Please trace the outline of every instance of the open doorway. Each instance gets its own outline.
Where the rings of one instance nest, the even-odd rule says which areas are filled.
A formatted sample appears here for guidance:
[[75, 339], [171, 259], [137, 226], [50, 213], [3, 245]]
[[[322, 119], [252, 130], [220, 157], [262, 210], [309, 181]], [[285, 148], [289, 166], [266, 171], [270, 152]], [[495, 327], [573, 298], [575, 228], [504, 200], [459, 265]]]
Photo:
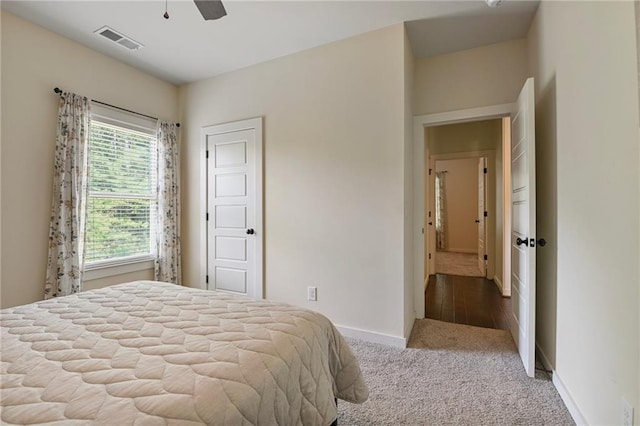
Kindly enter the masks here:
[[[431, 239], [432, 219], [425, 206], [429, 201], [431, 191], [428, 180], [432, 178], [424, 170], [429, 167], [430, 155], [428, 144], [428, 130], [434, 126], [444, 127], [449, 124], [473, 122], [500, 118], [504, 130], [503, 135], [509, 135], [509, 139], [503, 138], [502, 148], [503, 192], [503, 221], [501, 242], [503, 253], [502, 286], [503, 296], [510, 296], [513, 290], [513, 301], [509, 320], [511, 333], [528, 376], [533, 377], [535, 372], [536, 253], [536, 249], [539, 242], [536, 238], [536, 179], [534, 78], [527, 78], [518, 96], [513, 103], [480, 107], [414, 117], [413, 174], [413, 221], [416, 231], [413, 241], [414, 277], [414, 307], [417, 318], [425, 318], [425, 288], [433, 268], [426, 256]], [[491, 266], [491, 258], [489, 258], [488, 273]]]
[[484, 327], [508, 329], [511, 307], [504, 288], [505, 242], [505, 203], [503, 146], [508, 146], [510, 131], [505, 126], [509, 119], [494, 119], [425, 127], [425, 183], [427, 195], [424, 214], [426, 219], [428, 236], [425, 248], [425, 264], [429, 265], [428, 272], [425, 276], [426, 285], [425, 298], [425, 317], [434, 319]]
[[435, 161], [434, 210], [435, 221], [434, 225], [435, 239], [435, 273], [440, 274], [476, 277], [487, 277], [487, 224], [485, 213], [487, 158], [463, 157], [451, 159]]

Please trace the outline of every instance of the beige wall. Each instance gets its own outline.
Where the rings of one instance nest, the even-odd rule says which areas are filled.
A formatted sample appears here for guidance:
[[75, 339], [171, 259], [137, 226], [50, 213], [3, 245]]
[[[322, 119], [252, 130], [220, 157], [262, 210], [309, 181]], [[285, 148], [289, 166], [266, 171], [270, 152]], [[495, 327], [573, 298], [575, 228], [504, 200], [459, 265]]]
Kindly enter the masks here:
[[414, 304], [413, 263], [413, 147], [413, 108], [414, 58], [407, 32], [405, 27], [404, 30], [404, 129], [404, 337], [408, 339], [416, 316]]
[[428, 127], [427, 131], [429, 135], [429, 151], [431, 155], [461, 153], [475, 151], [484, 151], [495, 150], [497, 146], [501, 143], [501, 119], [495, 119], [493, 120], [485, 120], [465, 123]]
[[514, 102], [525, 80], [527, 63], [527, 49], [526, 40], [521, 39], [433, 57], [417, 59], [415, 63], [415, 80], [414, 115], [421, 115], [476, 107]]
[[[556, 379], [562, 381], [587, 424], [621, 424], [623, 397], [635, 405], [636, 425], [640, 423], [639, 391], [639, 283], [638, 260], [639, 256], [638, 223], [639, 212], [638, 113], [636, 43], [633, 2], [542, 2], [529, 33], [530, 70], [536, 81], [538, 204], [538, 234], [551, 242], [548, 246], [538, 251], [538, 343], [554, 366]], [[557, 250], [557, 262], [552, 258]]]
[[445, 182], [445, 189], [447, 205], [445, 219], [447, 226], [447, 231], [445, 235], [445, 250], [454, 252], [478, 254], [478, 226], [475, 222], [478, 215], [478, 158], [466, 158], [460, 159], [436, 161], [436, 172], [446, 171]]
[[[201, 127], [259, 116], [264, 116], [265, 297], [318, 310], [340, 325], [401, 337], [404, 333], [404, 269], [403, 250], [405, 165], [405, 112], [404, 27], [397, 25], [181, 87], [181, 110], [184, 124], [182, 160], [184, 283], [199, 287], [198, 274], [203, 267], [199, 231], [203, 209], [201, 205]], [[318, 302], [306, 301], [306, 287], [318, 286]]]
[[[2, 65], [1, 102], [3, 106], [1, 126], [2, 150], [1, 159], [2, 227], [1, 250], [2, 259], [1, 284], [2, 308], [33, 302], [42, 299], [44, 286], [47, 253], [49, 220], [58, 98], [52, 91], [55, 86], [113, 104], [169, 120], [177, 119], [177, 88], [105, 56], [8, 13], [2, 12]], [[120, 276], [120, 282], [129, 280], [133, 277], [152, 277], [151, 270], [146, 273]], [[114, 281], [110, 280], [87, 283], [87, 288], [94, 288]]]

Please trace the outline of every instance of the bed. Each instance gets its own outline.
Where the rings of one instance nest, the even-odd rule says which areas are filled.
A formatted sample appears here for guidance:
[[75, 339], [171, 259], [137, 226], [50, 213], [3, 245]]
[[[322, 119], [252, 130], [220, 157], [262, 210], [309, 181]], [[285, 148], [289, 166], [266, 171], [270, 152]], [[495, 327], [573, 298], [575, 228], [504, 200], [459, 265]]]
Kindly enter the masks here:
[[124, 424], [305, 425], [329, 425], [337, 419], [336, 398], [355, 403], [365, 402], [369, 394], [358, 365], [348, 345], [328, 319], [318, 313], [285, 304], [250, 299], [219, 292], [194, 289], [154, 281], [138, 281], [44, 301], [0, 311], [0, 322], [2, 330], [0, 397], [2, 424], [29, 424], [58, 422], [62, 424]]

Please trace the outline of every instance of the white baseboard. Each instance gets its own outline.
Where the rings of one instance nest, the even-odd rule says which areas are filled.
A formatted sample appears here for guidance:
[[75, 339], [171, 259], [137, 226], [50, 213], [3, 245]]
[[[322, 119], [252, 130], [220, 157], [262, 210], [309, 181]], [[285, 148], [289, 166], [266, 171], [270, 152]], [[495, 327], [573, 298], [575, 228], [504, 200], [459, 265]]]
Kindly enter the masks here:
[[389, 335], [365, 330], [355, 328], [336, 325], [336, 327], [343, 336], [357, 338], [369, 342], [387, 345], [404, 349], [406, 347], [408, 339], [403, 337]]
[[577, 426], [586, 425], [588, 424], [584, 417], [580, 411], [577, 406], [563, 382], [557, 372], [553, 371], [552, 377], [552, 381], [569, 412]]
[[536, 341], [536, 354], [546, 370], [552, 371], [552, 381], [565, 405], [566, 406], [576, 425], [587, 425], [587, 423], [560, 377], [554, 369], [554, 367], [545, 353], [541, 348]]
[[496, 276], [494, 276], [493, 279], [497, 286], [499, 290], [501, 295], [503, 294], [503, 285], [500, 279]]

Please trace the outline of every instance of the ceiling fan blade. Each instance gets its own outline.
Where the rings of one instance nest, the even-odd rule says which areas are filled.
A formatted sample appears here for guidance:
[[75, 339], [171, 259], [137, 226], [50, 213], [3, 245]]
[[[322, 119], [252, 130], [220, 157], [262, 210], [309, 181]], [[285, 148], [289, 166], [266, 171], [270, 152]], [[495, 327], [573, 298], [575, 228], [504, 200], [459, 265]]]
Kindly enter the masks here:
[[194, 1], [200, 12], [205, 20], [215, 20], [223, 17], [227, 15], [225, 8], [220, 0], [194, 0]]

